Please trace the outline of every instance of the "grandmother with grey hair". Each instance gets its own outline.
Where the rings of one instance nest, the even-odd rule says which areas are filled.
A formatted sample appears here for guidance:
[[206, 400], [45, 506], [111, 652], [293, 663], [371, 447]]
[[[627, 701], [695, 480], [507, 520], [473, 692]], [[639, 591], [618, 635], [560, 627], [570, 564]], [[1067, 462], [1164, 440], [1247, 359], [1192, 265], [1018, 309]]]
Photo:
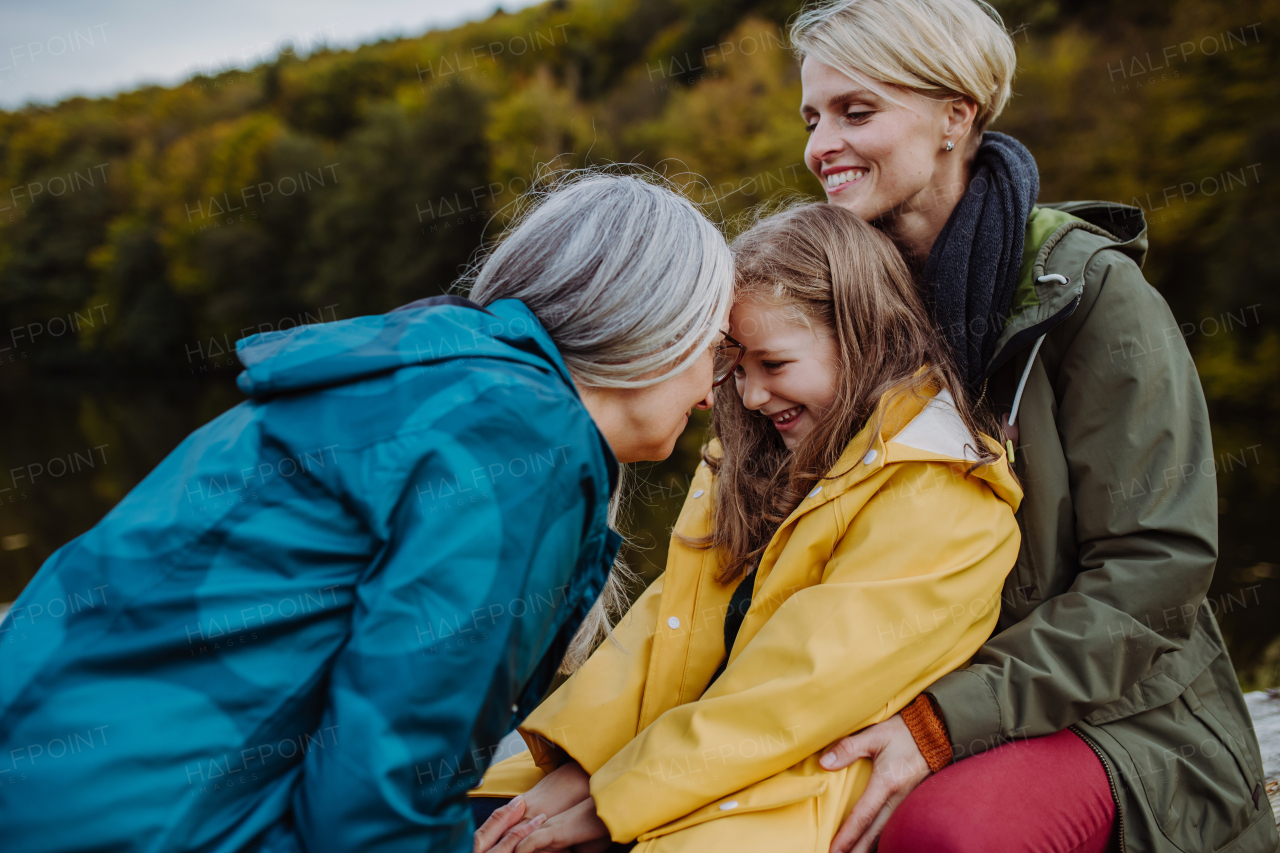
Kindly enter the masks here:
[[[15, 783], [0, 785], [0, 820], [6, 846], [27, 851], [464, 851], [475, 828], [464, 792], [478, 782], [502, 736], [541, 699], [567, 652], [579, 655], [606, 624], [600, 595], [617, 587], [619, 463], [667, 458], [694, 408], [710, 407], [716, 351], [725, 335], [732, 296], [731, 256], [720, 234], [687, 200], [647, 180], [589, 173], [538, 200], [478, 269], [470, 297], [431, 297], [388, 314], [253, 336], [239, 343], [240, 387], [250, 398], [193, 433], [95, 527], [51, 556], [16, 602], [4, 626], [15, 639], [0, 659], [0, 735]], [[38, 618], [43, 604], [79, 590], [100, 590], [102, 601], [55, 620]]]

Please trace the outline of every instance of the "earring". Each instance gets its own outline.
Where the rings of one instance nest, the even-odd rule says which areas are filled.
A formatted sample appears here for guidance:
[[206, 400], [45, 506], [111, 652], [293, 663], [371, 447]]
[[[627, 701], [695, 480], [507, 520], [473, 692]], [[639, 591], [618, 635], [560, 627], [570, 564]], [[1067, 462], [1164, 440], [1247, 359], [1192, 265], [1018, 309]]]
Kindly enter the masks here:
[[946, 147], [946, 151], [951, 152], [954, 148], [954, 142], [950, 140], [947, 140]]

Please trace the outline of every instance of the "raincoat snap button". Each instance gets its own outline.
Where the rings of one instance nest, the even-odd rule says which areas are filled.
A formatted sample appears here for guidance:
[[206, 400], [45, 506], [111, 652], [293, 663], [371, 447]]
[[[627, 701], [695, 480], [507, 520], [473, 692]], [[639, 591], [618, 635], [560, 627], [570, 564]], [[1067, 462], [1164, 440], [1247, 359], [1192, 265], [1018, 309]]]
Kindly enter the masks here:
[[723, 811], [727, 811], [736, 808], [740, 804], [735, 800], [731, 800], [720, 804], [719, 809]]
[[704, 490], [698, 490], [693, 493], [692, 497], [696, 499], [702, 497], [704, 493]]
[[822, 490], [822, 486], [817, 486], [813, 491], [809, 493], [808, 497], [813, 497], [817, 495]]
[[673, 616], [666, 620], [670, 628], [674, 629], [678, 629], [680, 626], [680, 621], [677, 617]]
[[869, 465], [873, 463], [878, 455], [877, 450], [871, 448], [863, 459], [863, 464]]

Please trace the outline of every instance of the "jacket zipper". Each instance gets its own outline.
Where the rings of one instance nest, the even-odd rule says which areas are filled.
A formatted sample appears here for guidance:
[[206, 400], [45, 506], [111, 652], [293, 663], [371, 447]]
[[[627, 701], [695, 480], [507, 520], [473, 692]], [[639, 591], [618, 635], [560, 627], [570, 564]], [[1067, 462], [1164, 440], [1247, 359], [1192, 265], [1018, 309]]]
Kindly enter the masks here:
[[1119, 830], [1119, 853], [1125, 853], [1123, 810], [1111, 769], [1102, 752], [1091, 739], [1073, 724], [1069, 729], [1082, 739], [1096, 755], [1102, 765], [1107, 776], [1116, 810], [1116, 819]]
[[984, 380], [989, 378], [1010, 358], [1027, 345], [1034, 342], [1036, 338], [1046, 334], [1073, 314], [1081, 301], [1082, 295], [1077, 295], [1068, 305], [1049, 318], [1016, 334], [992, 360], [989, 368], [984, 371], [983, 376]]

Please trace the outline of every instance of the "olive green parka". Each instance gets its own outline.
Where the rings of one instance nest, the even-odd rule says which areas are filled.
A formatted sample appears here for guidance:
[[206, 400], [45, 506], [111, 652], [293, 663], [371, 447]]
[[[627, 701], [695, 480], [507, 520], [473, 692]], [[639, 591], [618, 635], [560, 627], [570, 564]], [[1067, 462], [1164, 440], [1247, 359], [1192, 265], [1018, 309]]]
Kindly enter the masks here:
[[1217, 506], [1214, 456], [1204, 395], [1180, 328], [1162, 297], [1146, 282], [1140, 270], [1147, 248], [1145, 221], [1136, 208], [1099, 202], [1037, 206], [1029, 220], [1021, 275], [1011, 314], [987, 370], [986, 395], [998, 412], [1017, 406], [1016, 468], [1026, 492], [1017, 516], [1023, 539], [1015, 569], [1006, 580], [997, 630], [966, 668], [946, 675], [928, 690], [939, 704], [958, 759], [1015, 739], [1042, 736], [1070, 727], [1096, 751], [1106, 767], [1118, 808], [1121, 851], [1275, 851], [1278, 843], [1275, 820], [1266, 796], [1259, 748], [1221, 633], [1205, 602], [1217, 556]]

